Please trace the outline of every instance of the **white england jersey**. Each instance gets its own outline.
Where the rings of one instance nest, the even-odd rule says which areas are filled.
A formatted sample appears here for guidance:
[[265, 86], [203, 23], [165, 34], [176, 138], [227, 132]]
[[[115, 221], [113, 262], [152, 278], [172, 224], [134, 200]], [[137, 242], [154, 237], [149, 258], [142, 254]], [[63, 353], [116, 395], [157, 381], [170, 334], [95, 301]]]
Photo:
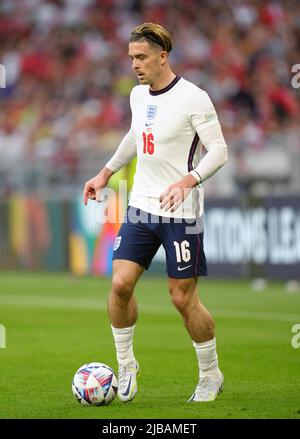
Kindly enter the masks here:
[[[139, 85], [133, 88], [130, 98], [132, 117], [131, 129], [120, 145], [121, 149], [133, 148], [137, 156], [137, 164], [133, 187], [130, 196], [129, 205], [159, 216], [182, 218], [194, 218], [202, 215], [204, 194], [202, 185], [195, 187], [187, 198], [175, 212], [165, 211], [160, 208], [159, 198], [168, 186], [180, 180], [199, 164], [201, 156], [201, 149], [203, 141], [203, 134], [209, 127], [219, 123], [215, 109], [207, 93], [183, 78], [178, 76], [165, 88], [158, 91], [152, 91], [148, 85]], [[120, 158], [120, 154], [116, 154], [106, 166], [114, 171], [125, 165]], [[222, 139], [217, 139], [218, 143], [222, 143], [222, 150], [227, 147], [221, 134]], [[224, 163], [213, 165], [213, 173]]]

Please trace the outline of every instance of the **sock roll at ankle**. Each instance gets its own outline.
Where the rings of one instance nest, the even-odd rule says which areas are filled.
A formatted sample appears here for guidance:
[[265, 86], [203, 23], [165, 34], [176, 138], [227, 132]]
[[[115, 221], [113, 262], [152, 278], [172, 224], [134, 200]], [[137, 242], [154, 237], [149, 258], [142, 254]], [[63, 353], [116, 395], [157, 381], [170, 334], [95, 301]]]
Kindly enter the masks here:
[[123, 328], [116, 328], [111, 325], [113, 335], [115, 343], [117, 358], [119, 365], [126, 365], [134, 361], [133, 346], [133, 337], [134, 333], [135, 325], [129, 327]]
[[209, 376], [212, 378], [218, 379], [220, 372], [218, 366], [218, 357], [216, 347], [216, 339], [214, 338], [208, 341], [200, 343], [197, 343], [193, 341], [193, 345], [195, 348], [198, 360], [199, 366], [199, 377]]

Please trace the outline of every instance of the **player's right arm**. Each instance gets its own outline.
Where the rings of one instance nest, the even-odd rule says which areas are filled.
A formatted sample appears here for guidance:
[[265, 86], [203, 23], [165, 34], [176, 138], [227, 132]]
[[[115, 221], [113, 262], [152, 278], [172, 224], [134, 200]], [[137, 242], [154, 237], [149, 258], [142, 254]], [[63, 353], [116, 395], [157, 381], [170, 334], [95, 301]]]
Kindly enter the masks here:
[[125, 135], [113, 156], [100, 172], [94, 177], [86, 182], [84, 187], [83, 196], [84, 200], [84, 204], [87, 205], [88, 199], [95, 200], [98, 202], [100, 201], [101, 190], [107, 186], [112, 175], [118, 171], [133, 159], [136, 155], [136, 144], [132, 129], [130, 129], [128, 133]]

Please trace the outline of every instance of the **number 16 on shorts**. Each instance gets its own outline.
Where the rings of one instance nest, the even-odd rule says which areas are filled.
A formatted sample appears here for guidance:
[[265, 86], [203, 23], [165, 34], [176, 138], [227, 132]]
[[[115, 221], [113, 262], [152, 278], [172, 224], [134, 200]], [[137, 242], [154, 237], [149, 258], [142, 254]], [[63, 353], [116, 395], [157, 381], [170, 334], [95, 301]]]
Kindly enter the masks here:
[[185, 240], [180, 243], [179, 243], [176, 241], [174, 241], [174, 243], [176, 254], [176, 258], [178, 263], [185, 262], [189, 262], [191, 259], [191, 253], [189, 248], [190, 246], [189, 242], [186, 240]]

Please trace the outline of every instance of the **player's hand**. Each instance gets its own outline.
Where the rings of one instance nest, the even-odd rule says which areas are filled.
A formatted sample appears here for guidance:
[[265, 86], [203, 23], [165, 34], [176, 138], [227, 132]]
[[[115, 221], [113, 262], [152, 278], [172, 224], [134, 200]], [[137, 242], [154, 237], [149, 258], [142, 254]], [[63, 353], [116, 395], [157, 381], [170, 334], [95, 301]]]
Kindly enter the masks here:
[[109, 170], [105, 167], [102, 171], [93, 178], [87, 181], [85, 184], [83, 192], [84, 204], [87, 205], [88, 199], [95, 200], [98, 202], [102, 201], [100, 200], [101, 190], [106, 187], [113, 172]]
[[189, 174], [179, 181], [169, 186], [161, 195], [159, 200], [161, 204], [160, 206], [162, 210], [167, 211], [174, 212], [182, 203], [188, 196], [194, 186], [196, 186], [198, 183], [192, 175]]

